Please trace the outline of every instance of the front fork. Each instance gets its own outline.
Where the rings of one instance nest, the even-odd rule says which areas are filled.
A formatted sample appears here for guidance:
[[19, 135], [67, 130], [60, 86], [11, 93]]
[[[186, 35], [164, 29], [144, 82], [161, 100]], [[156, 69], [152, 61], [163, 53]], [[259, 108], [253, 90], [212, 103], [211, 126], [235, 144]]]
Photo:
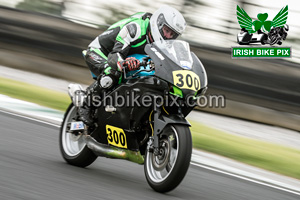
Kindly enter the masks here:
[[159, 153], [159, 135], [162, 130], [163, 127], [161, 127], [161, 119], [160, 121], [159, 117], [161, 113], [161, 108], [154, 104], [153, 109], [153, 114], [154, 112], [153, 119], [154, 125], [153, 136], [149, 137], [149, 140], [147, 144], [147, 149], [148, 151], [153, 153], [157, 156]]
[[160, 107], [154, 106], [154, 111], [153, 109], [154, 115], [154, 128], [153, 139], [153, 143], [154, 155], [158, 155], [159, 149], [159, 133], [161, 132], [159, 124], [159, 117], [161, 113], [161, 111]]
[[[153, 135], [149, 140], [147, 149], [149, 150], [147, 151], [153, 152], [155, 156], [159, 155], [160, 146], [160, 140], [159, 136], [167, 124], [172, 123], [186, 123], [184, 122], [183, 122], [175, 120], [169, 120], [163, 119], [163, 117], [161, 115], [161, 106], [154, 104], [153, 110], [154, 114], [154, 126]], [[183, 117], [180, 106], [178, 109], [178, 114]], [[189, 123], [188, 124], [189, 126]]]

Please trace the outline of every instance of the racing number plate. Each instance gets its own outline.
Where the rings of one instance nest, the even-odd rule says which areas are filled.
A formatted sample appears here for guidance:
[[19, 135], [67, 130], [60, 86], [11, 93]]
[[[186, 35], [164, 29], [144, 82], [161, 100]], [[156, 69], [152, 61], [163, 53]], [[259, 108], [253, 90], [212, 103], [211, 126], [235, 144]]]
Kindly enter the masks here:
[[123, 148], [127, 148], [127, 143], [126, 136], [123, 129], [115, 127], [110, 125], [106, 125], [106, 130], [108, 143], [114, 146], [120, 147]]
[[173, 71], [173, 77], [174, 85], [182, 89], [187, 89], [195, 91], [198, 91], [201, 87], [200, 83], [200, 79], [198, 75], [192, 71], [186, 70], [176, 70], [178, 71]]

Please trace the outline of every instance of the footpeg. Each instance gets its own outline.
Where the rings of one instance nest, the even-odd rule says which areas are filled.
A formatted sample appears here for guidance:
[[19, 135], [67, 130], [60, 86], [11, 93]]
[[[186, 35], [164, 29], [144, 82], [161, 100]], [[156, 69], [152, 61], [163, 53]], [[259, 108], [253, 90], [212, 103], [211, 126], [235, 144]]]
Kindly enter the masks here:
[[112, 113], [116, 111], [116, 108], [112, 106], [107, 105], [105, 108], [106, 113], [107, 112], [111, 112]]

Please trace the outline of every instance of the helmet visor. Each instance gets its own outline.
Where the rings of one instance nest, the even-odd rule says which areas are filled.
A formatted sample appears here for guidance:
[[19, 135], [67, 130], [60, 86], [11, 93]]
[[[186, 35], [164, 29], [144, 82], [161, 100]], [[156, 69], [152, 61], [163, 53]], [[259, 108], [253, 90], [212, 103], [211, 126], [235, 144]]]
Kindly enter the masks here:
[[175, 39], [179, 36], [179, 32], [178, 34], [174, 29], [173, 30], [170, 26], [166, 21], [163, 14], [160, 14], [157, 20], [157, 25], [160, 33], [163, 38], [164, 39], [166, 40]]
[[165, 40], [175, 39], [180, 35], [177, 33], [168, 26], [165, 24], [164, 24], [162, 28], [162, 29], [161, 33], [163, 37]]

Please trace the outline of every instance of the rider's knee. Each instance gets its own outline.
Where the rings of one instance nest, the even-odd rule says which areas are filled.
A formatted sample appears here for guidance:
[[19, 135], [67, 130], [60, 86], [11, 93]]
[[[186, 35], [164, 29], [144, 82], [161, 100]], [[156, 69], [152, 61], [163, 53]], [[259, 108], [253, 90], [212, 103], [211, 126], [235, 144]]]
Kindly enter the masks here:
[[116, 85], [120, 82], [121, 78], [121, 72], [117, 70], [112, 68], [113, 67], [106, 67], [104, 71], [103, 70], [103, 74], [99, 76], [99, 85], [103, 88], [107, 88], [107, 89], [112, 87]]

